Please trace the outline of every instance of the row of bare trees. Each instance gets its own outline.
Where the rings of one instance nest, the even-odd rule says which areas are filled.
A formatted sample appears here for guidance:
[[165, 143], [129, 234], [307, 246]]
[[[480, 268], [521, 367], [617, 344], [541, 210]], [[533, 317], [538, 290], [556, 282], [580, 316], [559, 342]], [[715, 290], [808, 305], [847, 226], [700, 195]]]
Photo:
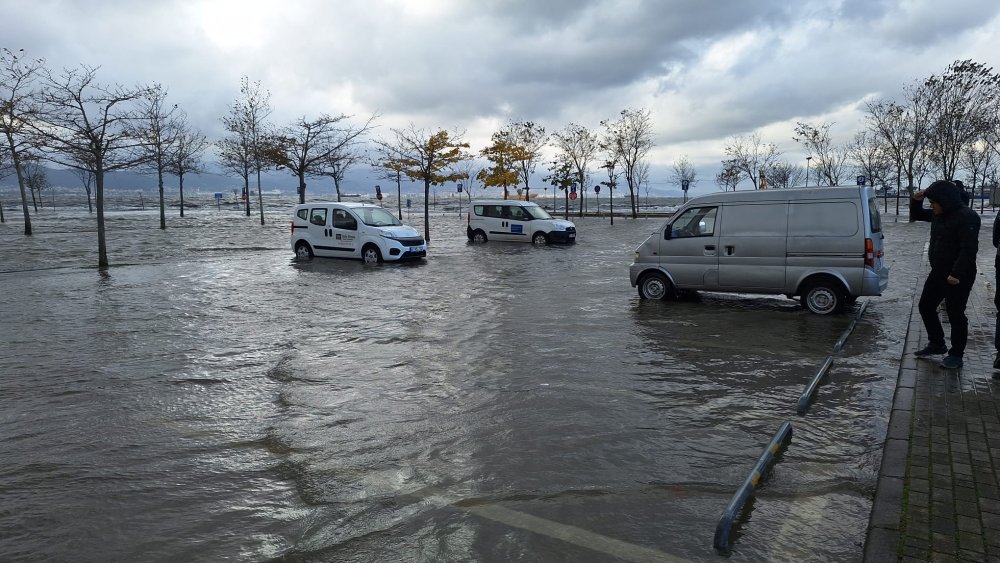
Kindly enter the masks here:
[[717, 185], [725, 190], [733, 190], [745, 179], [754, 187], [787, 187], [809, 183], [809, 174], [813, 175], [815, 185], [838, 185], [855, 175], [864, 176], [873, 186], [896, 186], [897, 192], [912, 192], [927, 176], [955, 181], [963, 173], [973, 189], [988, 184], [996, 184], [1000, 162], [1000, 76], [992, 68], [970, 60], [960, 60], [949, 65], [944, 72], [906, 86], [901, 99], [879, 99], [866, 102], [866, 126], [847, 142], [837, 143], [831, 136], [832, 123], [817, 124], [797, 122], [793, 139], [807, 151], [806, 168], [781, 161], [782, 154], [775, 144], [764, 141], [758, 133], [734, 136], [725, 147], [727, 157], [715, 179]]

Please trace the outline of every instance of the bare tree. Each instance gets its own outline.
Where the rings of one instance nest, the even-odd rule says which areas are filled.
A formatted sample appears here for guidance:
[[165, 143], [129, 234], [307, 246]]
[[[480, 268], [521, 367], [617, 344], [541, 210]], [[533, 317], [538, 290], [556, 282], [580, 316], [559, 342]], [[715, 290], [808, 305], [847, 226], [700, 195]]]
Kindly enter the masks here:
[[26, 185], [31, 195], [32, 204], [36, 214], [39, 210], [38, 203], [41, 199], [41, 193], [50, 187], [45, 168], [41, 164], [37, 157], [30, 156], [25, 154], [22, 159], [22, 167]]
[[927, 90], [921, 85], [912, 85], [905, 88], [906, 101], [902, 104], [887, 100], [867, 102], [867, 117], [868, 127], [888, 149], [894, 162], [897, 182], [897, 191], [903, 191], [902, 183], [905, 177], [907, 191], [911, 194], [926, 169], [925, 148], [930, 130], [930, 120], [928, 115]]
[[184, 178], [186, 174], [204, 173], [205, 169], [202, 158], [209, 145], [206, 136], [197, 131], [193, 130], [187, 121], [187, 115], [182, 112], [176, 118], [177, 135], [175, 144], [167, 165], [167, 172], [177, 176], [179, 185], [180, 211], [180, 216], [184, 218]]
[[602, 121], [605, 131], [601, 144], [614, 150], [618, 157], [617, 159], [622, 168], [623, 175], [629, 188], [632, 218], [637, 218], [636, 190], [638, 183], [638, 166], [645, 158], [654, 145], [651, 113], [647, 110], [624, 109], [620, 114], [619, 119], [612, 121], [608, 120]]
[[130, 121], [132, 129], [127, 133], [141, 143], [136, 150], [135, 159], [140, 162], [139, 169], [157, 176], [160, 222], [160, 229], [166, 229], [166, 221], [164, 191], [164, 176], [176, 147], [177, 139], [179, 133], [177, 119], [180, 112], [176, 105], [171, 106], [166, 102], [167, 90], [158, 84], [154, 84], [141, 100], [134, 119]]
[[959, 167], [961, 156], [966, 147], [981, 139], [991, 119], [995, 117], [1000, 106], [1000, 78], [990, 67], [968, 60], [953, 62], [941, 76], [932, 75], [923, 83], [932, 133], [928, 138], [927, 150], [931, 161], [939, 168], [944, 179], [953, 180]]
[[[549, 183], [553, 186], [554, 194], [557, 189], [563, 191], [565, 200], [564, 205], [564, 219], [568, 220], [569, 214], [569, 192], [570, 186], [574, 184], [578, 178], [575, 165], [566, 153], [560, 153], [548, 166], [549, 173], [543, 180]], [[553, 213], [557, 212], [553, 206]]]
[[886, 186], [892, 180], [895, 167], [892, 151], [879, 137], [869, 130], [862, 130], [857, 132], [852, 142], [848, 147], [848, 153], [858, 173], [866, 177], [872, 186]]
[[[397, 187], [397, 210], [400, 221], [402, 221], [402, 208], [401, 185], [402, 177], [406, 169], [404, 162], [400, 159], [398, 155], [402, 154], [405, 149], [405, 145], [395, 146], [391, 150], [386, 147], [386, 142], [382, 142], [377, 145], [377, 150], [380, 155], [369, 163], [380, 173], [379, 177], [387, 180], [394, 181]], [[338, 198], [341, 196], [338, 191]]]
[[[550, 169], [551, 177], [557, 182], [552, 184], [555, 189], [564, 189], [562, 185], [561, 167], [568, 165], [575, 182], [580, 186], [586, 186], [591, 161], [601, 149], [597, 133], [593, 132], [581, 125], [570, 123], [562, 131], [553, 133], [554, 145], [559, 154]], [[579, 211], [581, 216], [583, 212], [583, 199], [581, 198]]]
[[[981, 191], [990, 176], [996, 176], [1000, 162], [1000, 156], [983, 141], [968, 144], [963, 151], [959, 165], [970, 174], [970, 185], [971, 193], [975, 195], [978, 187]], [[985, 192], [980, 199], [980, 211], [984, 211]]]
[[24, 219], [24, 234], [28, 236], [32, 235], [32, 228], [27, 201], [26, 184], [22, 162], [22, 153], [29, 152], [32, 145], [29, 124], [35, 117], [38, 111], [37, 98], [39, 92], [38, 85], [44, 71], [44, 61], [40, 59], [23, 60], [23, 48], [16, 53], [5, 48], [0, 51], [0, 131], [4, 136], [6, 152], [18, 182]]
[[388, 155], [402, 166], [404, 174], [411, 179], [422, 181], [424, 185], [424, 237], [427, 242], [431, 241], [430, 234], [429, 203], [431, 185], [438, 185], [458, 179], [453, 170], [457, 163], [471, 158], [463, 149], [469, 148], [468, 143], [462, 142], [462, 133], [452, 133], [442, 130], [430, 133], [411, 124], [408, 129], [392, 129], [395, 136], [395, 142], [377, 142]]
[[[749, 179], [753, 185], [754, 189], [759, 189], [761, 172], [772, 167], [781, 154], [776, 145], [763, 142], [759, 133], [755, 132], [747, 136], [735, 135], [726, 146], [724, 150], [729, 159], [723, 162], [724, 179], [717, 176], [717, 182], [721, 179], [727, 183], [719, 185], [732, 186], [734, 192], [738, 183], [745, 177]], [[738, 174], [733, 172], [738, 170]]]
[[40, 97], [42, 108], [31, 128], [44, 146], [46, 159], [74, 169], [91, 170], [95, 176], [98, 239], [98, 267], [103, 270], [108, 268], [108, 263], [104, 211], [104, 182], [106, 172], [131, 168], [139, 164], [134, 150], [142, 143], [129, 134], [130, 120], [134, 119], [134, 107], [150, 90], [142, 87], [128, 88], [120, 86], [109, 87], [96, 83], [96, 67], [83, 66], [78, 69], [67, 69], [59, 77], [45, 71], [45, 86]]
[[[240, 96], [231, 107], [229, 115], [222, 118], [224, 126], [231, 134], [224, 150], [234, 150], [238, 152], [228, 154], [224, 157], [229, 168], [234, 164], [240, 166], [249, 165], [249, 172], [255, 173], [261, 226], [265, 224], [261, 184], [261, 173], [270, 160], [269, 151], [274, 150], [273, 138], [266, 120], [272, 111], [270, 104], [270, 92], [261, 90], [260, 81], [251, 83], [245, 75], [241, 80]], [[249, 190], [249, 173], [245, 181], [246, 216], [250, 217]]]
[[830, 131], [833, 123], [824, 123], [818, 126], [802, 122], [797, 122], [794, 140], [802, 144], [815, 162], [814, 167], [819, 182], [825, 180], [826, 185], [833, 186], [840, 185], [842, 177], [847, 168], [848, 156], [848, 147], [841, 145], [836, 145], [831, 138]]
[[358, 148], [350, 144], [342, 146], [337, 150], [327, 155], [327, 159], [324, 163], [320, 173], [333, 179], [338, 202], [342, 200], [341, 189], [341, 185], [343, 181], [347, 170], [356, 164], [365, 160], [365, 154]]
[[215, 143], [219, 151], [219, 164], [225, 170], [237, 174], [243, 181], [243, 187], [242, 196], [245, 202], [246, 216], [250, 216], [249, 201], [249, 183], [251, 174], [253, 170], [253, 157], [250, 139], [241, 122], [234, 114], [232, 108], [229, 116], [221, 118], [230, 134]]
[[744, 173], [733, 159], [722, 161], [722, 168], [719, 173], [715, 176], [715, 181], [717, 185], [725, 191], [735, 191], [742, 178]]
[[77, 169], [73, 171], [78, 178], [79, 178], [86, 194], [88, 206], [88, 212], [93, 214], [92, 195], [92, 190], [94, 182], [94, 173], [92, 169]]
[[[326, 113], [312, 120], [302, 117], [279, 132], [279, 152], [278, 167], [287, 168], [298, 180], [299, 203], [305, 203], [306, 178], [312, 176], [329, 176], [334, 173], [335, 184], [339, 186], [335, 171], [345, 163], [336, 164], [337, 158], [347, 158], [356, 153], [352, 148], [364, 134], [371, 130], [378, 114], [373, 114], [361, 126], [352, 125], [348, 115], [331, 116]], [[352, 159], [350, 165], [357, 160]], [[338, 202], [340, 192], [338, 187]]]
[[803, 167], [794, 165], [786, 161], [777, 161], [766, 170], [766, 175], [769, 187], [780, 189], [789, 188], [801, 184], [805, 173]]
[[511, 141], [522, 148], [522, 157], [517, 163], [521, 179], [525, 188], [525, 199], [530, 199], [530, 191], [529, 182], [530, 176], [534, 173], [538, 163], [542, 156], [541, 151], [548, 141], [549, 137], [543, 126], [529, 121], [522, 122], [511, 122], [508, 127]]
[[452, 172], [456, 177], [456, 181], [461, 181], [463, 184], [463, 189], [470, 204], [472, 199], [472, 195], [475, 188], [475, 183], [478, 179], [478, 175], [484, 167], [481, 162], [470, 159], [459, 162], [453, 167]]
[[672, 177], [675, 184], [683, 190], [684, 194], [684, 201], [687, 201], [687, 194], [689, 189], [694, 187], [697, 183], [697, 172], [685, 154], [672, 165], [673, 175]]

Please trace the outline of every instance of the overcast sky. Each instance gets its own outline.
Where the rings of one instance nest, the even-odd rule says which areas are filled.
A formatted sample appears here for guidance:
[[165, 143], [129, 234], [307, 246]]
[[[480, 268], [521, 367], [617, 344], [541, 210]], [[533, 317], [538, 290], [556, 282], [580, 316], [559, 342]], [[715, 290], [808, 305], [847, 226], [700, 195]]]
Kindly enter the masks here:
[[213, 139], [223, 135], [219, 120], [238, 96], [242, 75], [270, 91], [275, 125], [321, 114], [380, 115], [375, 137], [388, 137], [391, 128], [460, 129], [477, 152], [488, 143], [491, 133], [511, 119], [537, 122], [553, 133], [572, 122], [594, 129], [626, 108], [649, 109], [655, 127], [654, 186], [668, 188], [667, 169], [685, 154], [699, 168], [699, 191], [716, 191], [713, 179], [730, 138], [757, 131], [780, 148], [789, 162], [804, 164], [805, 154], [792, 139], [795, 121], [835, 122], [834, 137], [844, 143], [863, 125], [864, 101], [871, 98], [900, 98], [903, 86], [941, 72], [954, 60], [967, 59], [1000, 67], [1000, 3], [996, 0], [673, 0], [651, 1], [599, 0], [83, 0], [0, 0], [3, 23], [0, 45], [45, 59], [51, 68], [99, 65], [98, 81], [108, 84], [163, 84], [196, 126]]

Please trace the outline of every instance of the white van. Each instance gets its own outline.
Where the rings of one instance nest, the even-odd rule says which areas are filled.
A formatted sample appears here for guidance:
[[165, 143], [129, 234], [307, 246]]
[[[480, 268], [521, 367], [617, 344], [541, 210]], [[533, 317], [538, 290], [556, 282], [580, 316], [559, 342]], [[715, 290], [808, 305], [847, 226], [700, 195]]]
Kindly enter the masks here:
[[472, 200], [467, 215], [467, 236], [470, 241], [480, 243], [490, 240], [530, 242], [541, 245], [549, 243], [573, 243], [576, 239], [576, 228], [573, 222], [554, 218], [540, 206], [530, 201], [495, 199]]
[[888, 269], [883, 256], [883, 236], [873, 187], [848, 186], [724, 192], [695, 198], [683, 205], [668, 221], [637, 248], [630, 269], [630, 281], [643, 299], [664, 299], [684, 290], [696, 290], [800, 296], [804, 307], [817, 314], [828, 314], [841, 311], [859, 296], [881, 295], [888, 285]]
[[404, 225], [392, 214], [379, 206], [354, 202], [319, 202], [295, 205], [291, 227], [291, 245], [298, 259], [308, 260], [316, 256], [360, 259], [367, 263], [424, 258], [427, 252], [427, 244], [415, 228]]

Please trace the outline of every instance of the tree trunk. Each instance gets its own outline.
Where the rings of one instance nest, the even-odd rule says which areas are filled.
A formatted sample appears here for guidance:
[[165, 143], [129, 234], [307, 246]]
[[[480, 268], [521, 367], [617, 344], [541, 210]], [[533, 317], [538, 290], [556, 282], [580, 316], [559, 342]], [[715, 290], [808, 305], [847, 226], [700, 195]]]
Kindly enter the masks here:
[[424, 211], [424, 236], [426, 244], [430, 242], [429, 221], [429, 206], [430, 184], [430, 180], [425, 177], [425, 187], [424, 194], [425, 198]]
[[400, 175], [397, 171], [396, 181], [397, 187], [397, 208], [400, 222], [402, 222], [401, 191], [401, 180]]
[[29, 211], [27, 204], [27, 199], [25, 189], [25, 184], [20, 163], [20, 158], [16, 152], [17, 151], [12, 151], [12, 159], [15, 169], [21, 197], [24, 220], [24, 233], [27, 237], [32, 235], [32, 229]]
[[260, 209], [260, 223], [262, 226], [265, 225], [264, 210], [263, 206], [261, 185], [260, 174], [260, 170], [258, 167], [257, 174], [257, 181], [258, 197], [258, 201]]
[[180, 217], [184, 218], [184, 203], [183, 180], [183, 172], [178, 173], [179, 187], [180, 209]]
[[92, 196], [92, 194], [90, 189], [89, 186], [86, 190], [88, 206], [88, 209], [89, 213], [93, 213]]
[[104, 212], [104, 175], [103, 164], [99, 162], [96, 167], [95, 176], [96, 196], [97, 218], [99, 270], [107, 270], [109, 266], [107, 251]]
[[303, 171], [297, 174], [299, 182], [298, 183], [298, 187], [299, 203], [304, 205], [305, 201], [306, 184]]
[[243, 193], [245, 205], [245, 213], [247, 217], [250, 217], [249, 191], [249, 173], [244, 178], [245, 184]]
[[631, 205], [631, 211], [633, 219], [637, 218], [637, 204], [635, 191], [633, 186], [629, 185]]
[[162, 169], [158, 167], [157, 174], [158, 172], [158, 190], [159, 200], [160, 222], [161, 231], [166, 229], [165, 209], [164, 190]]

